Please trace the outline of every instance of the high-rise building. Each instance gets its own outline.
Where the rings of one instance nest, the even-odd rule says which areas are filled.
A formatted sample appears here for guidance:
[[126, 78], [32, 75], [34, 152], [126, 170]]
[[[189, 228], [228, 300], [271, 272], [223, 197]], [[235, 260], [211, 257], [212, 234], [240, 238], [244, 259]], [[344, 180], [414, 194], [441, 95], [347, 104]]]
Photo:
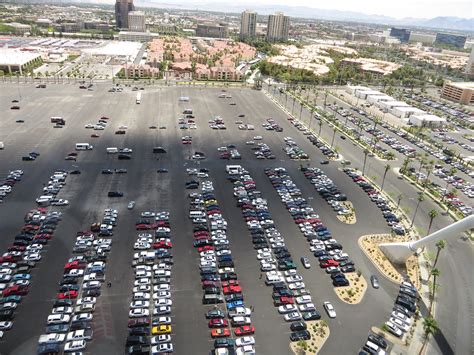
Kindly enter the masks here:
[[396, 28], [392, 27], [390, 30], [390, 37], [394, 37], [400, 40], [401, 43], [407, 43], [409, 40], [411, 31], [407, 29], [400, 28]]
[[133, 11], [128, 13], [128, 27], [130, 31], [139, 32], [146, 32], [145, 15], [143, 12], [139, 11]]
[[471, 53], [467, 64], [465, 72], [470, 78], [474, 78], [474, 47], [471, 48]]
[[459, 35], [444, 33], [437, 33], [436, 35], [435, 44], [449, 45], [458, 48], [464, 48], [465, 43], [467, 38], [465, 35]]
[[133, 0], [116, 0], [115, 7], [115, 13], [116, 27], [121, 28], [127, 28], [129, 27], [128, 22], [128, 16], [129, 12], [136, 10], [133, 4]]
[[268, 20], [267, 30], [267, 34], [266, 38], [268, 42], [283, 41], [289, 40], [288, 39], [290, 24], [290, 20], [289, 16], [285, 16], [282, 12], [278, 12], [273, 15], [269, 15]]
[[256, 12], [252, 12], [252, 11], [247, 10], [242, 13], [241, 17], [240, 36], [241, 39], [254, 38], [256, 37], [257, 14]]

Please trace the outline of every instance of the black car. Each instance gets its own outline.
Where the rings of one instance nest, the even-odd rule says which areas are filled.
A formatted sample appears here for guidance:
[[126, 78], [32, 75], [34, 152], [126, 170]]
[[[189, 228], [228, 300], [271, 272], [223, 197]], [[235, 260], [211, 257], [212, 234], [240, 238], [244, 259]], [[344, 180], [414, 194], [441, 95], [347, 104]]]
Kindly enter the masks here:
[[317, 311], [312, 311], [310, 312], [305, 312], [302, 314], [302, 318], [306, 321], [313, 320], [317, 320], [321, 319], [321, 316], [319, 312]]
[[306, 330], [307, 328], [307, 326], [305, 322], [301, 321], [299, 321], [291, 323], [290, 327], [291, 331], [297, 331]]
[[14, 310], [10, 309], [8, 309], [0, 311], [0, 321], [9, 321], [13, 320], [14, 316]]
[[59, 354], [59, 353], [61, 350], [60, 345], [56, 343], [51, 343], [49, 344], [39, 344], [37, 348], [37, 354], [40, 355], [46, 355]]
[[47, 334], [54, 333], [65, 333], [69, 332], [69, 325], [67, 324], [54, 324], [56, 325], [51, 325], [46, 327], [46, 332]]
[[100, 289], [91, 289], [83, 291], [83, 297], [95, 297], [100, 296], [101, 292]]
[[109, 191], [108, 193], [108, 197], [122, 197], [124, 196], [123, 192], [115, 191]]
[[388, 345], [386, 341], [382, 336], [375, 334], [369, 334], [368, 336], [368, 340], [375, 344], [384, 349], [387, 349]]
[[131, 156], [127, 154], [119, 154], [118, 156], [118, 160], [130, 160], [131, 158]]
[[100, 172], [103, 174], [113, 174], [113, 170], [109, 169], [104, 169]]
[[150, 346], [146, 345], [134, 345], [127, 348], [127, 354], [132, 355], [147, 355], [149, 354], [151, 349]]
[[312, 337], [311, 336], [308, 330], [302, 330], [300, 331], [292, 332], [290, 335], [290, 339], [292, 342], [297, 341], [304, 340], [308, 340]]
[[73, 170], [68, 174], [74, 174], [72, 175], [81, 174], [81, 171], [79, 170]]
[[159, 168], [158, 170], [157, 168], [157, 173], [168, 173], [168, 169], [164, 168]]
[[29, 156], [23, 156], [22, 159], [24, 161], [34, 161], [36, 158], [32, 156], [28, 155]]
[[149, 345], [149, 340], [147, 337], [143, 336], [128, 335], [126, 342], [126, 346], [129, 347], [135, 345]]
[[74, 305], [74, 301], [69, 299], [59, 299], [55, 301], [53, 307], [63, 307], [61, 306], [68, 307], [72, 307]]
[[144, 336], [146, 336], [150, 334], [150, 329], [147, 327], [134, 327], [129, 329], [129, 335]]

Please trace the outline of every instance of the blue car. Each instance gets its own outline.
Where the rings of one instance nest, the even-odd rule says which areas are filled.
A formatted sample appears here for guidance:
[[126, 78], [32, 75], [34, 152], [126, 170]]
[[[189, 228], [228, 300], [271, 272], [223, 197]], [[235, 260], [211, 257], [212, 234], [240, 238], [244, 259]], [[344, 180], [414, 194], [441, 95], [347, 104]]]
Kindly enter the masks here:
[[227, 310], [229, 311], [235, 309], [237, 307], [242, 307], [244, 306], [244, 302], [242, 300], [238, 300], [236, 301], [228, 302], [227, 305]]
[[23, 280], [29, 280], [31, 279], [31, 275], [29, 274], [17, 274], [12, 277], [12, 281]]

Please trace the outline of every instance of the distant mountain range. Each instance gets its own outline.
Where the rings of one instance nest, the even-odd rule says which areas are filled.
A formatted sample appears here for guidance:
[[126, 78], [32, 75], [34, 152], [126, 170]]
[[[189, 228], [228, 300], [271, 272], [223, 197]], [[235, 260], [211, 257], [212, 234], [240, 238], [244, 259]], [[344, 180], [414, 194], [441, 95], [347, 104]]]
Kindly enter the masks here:
[[[429, 19], [419, 18], [412, 18], [396, 19], [388, 16], [360, 13], [360, 12], [319, 9], [302, 6], [268, 5], [264, 5], [252, 4], [251, 9], [263, 15], [280, 11], [292, 17], [310, 18], [326, 20], [362, 22], [388, 25], [409, 26], [425, 27], [440, 30], [450, 30], [465, 31], [474, 33], [474, 18], [442, 17], [438, 17]], [[188, 3], [184, 4], [178, 1], [169, 0], [165, 2], [150, 0], [134, 0], [137, 6], [143, 6], [167, 8], [198, 10], [222, 12], [227, 13], [239, 13], [248, 8], [248, 6], [229, 3], [213, 2], [202, 2]]]
[[[469, 32], [474, 35], [474, 18], [444, 17], [437, 17], [429, 19], [423, 18], [408, 18], [398, 19], [387, 16], [374, 14], [367, 14], [359, 12], [320, 9], [303, 6], [269, 5], [260, 5], [256, 4], [246, 5], [241, 5], [224, 2], [202, 2], [198, 0], [187, 0], [185, 4], [178, 0], [164, 0], [167, 2], [162, 2], [162, 0], [135, 0], [134, 2], [137, 7], [154, 7], [168, 9], [197, 10], [237, 14], [249, 7], [260, 14], [265, 15], [280, 11], [291, 17], [310, 18], [326, 20], [369, 23], [385, 25], [419, 27], [429, 28], [435, 30], [447, 30]], [[113, 5], [114, 0], [0, 0], [0, 2], [13, 3], [94, 3], [104, 5]]]

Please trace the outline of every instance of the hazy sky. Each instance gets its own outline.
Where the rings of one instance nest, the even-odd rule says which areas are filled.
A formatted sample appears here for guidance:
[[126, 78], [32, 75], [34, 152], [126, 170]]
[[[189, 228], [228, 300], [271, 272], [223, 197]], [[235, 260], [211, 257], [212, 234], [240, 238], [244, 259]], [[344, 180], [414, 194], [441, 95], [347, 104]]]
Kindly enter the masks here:
[[[307, 6], [315, 8], [339, 10], [362, 12], [361, 13], [382, 15], [400, 18], [406, 17], [429, 18], [440, 16], [455, 16], [465, 18], [470, 18], [474, 17], [474, 1], [462, 0], [334, 0], [330, 1], [326, 0], [258, 0], [254, 1], [248, 0], [234, 0], [231, 4], [245, 6], [251, 8], [255, 4], [259, 4], [270, 5], [274, 4], [290, 6]], [[154, 2], [190, 4], [196, 5], [200, 3], [222, 3], [226, 1], [222, 0], [150, 0]]]

